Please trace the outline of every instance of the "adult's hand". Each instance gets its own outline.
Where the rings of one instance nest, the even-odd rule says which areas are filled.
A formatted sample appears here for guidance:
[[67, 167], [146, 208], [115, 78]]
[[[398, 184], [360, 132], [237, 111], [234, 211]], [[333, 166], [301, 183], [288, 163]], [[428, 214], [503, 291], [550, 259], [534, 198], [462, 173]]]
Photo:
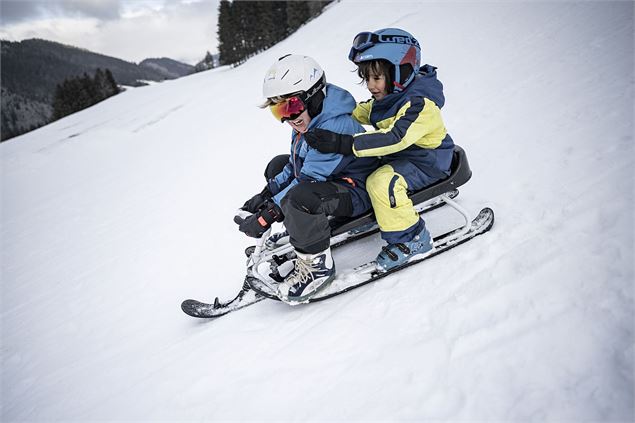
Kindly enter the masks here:
[[284, 217], [280, 208], [274, 202], [267, 202], [263, 208], [259, 211], [246, 218], [243, 218], [239, 216], [235, 216], [234, 220], [239, 226], [239, 230], [247, 235], [247, 236], [255, 238], [260, 238], [271, 226], [275, 222], [279, 222], [283, 221]]
[[267, 201], [271, 200], [272, 195], [267, 186], [261, 192], [255, 195], [244, 203], [244, 204], [241, 208], [241, 210], [247, 211], [251, 213], [257, 213]]

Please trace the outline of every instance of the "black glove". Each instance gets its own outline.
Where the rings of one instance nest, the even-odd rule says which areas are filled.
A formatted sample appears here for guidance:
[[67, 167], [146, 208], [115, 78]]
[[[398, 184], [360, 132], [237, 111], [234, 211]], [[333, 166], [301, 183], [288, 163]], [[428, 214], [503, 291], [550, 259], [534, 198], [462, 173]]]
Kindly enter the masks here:
[[259, 193], [255, 195], [250, 199], [246, 201], [240, 209], [252, 213], [258, 212], [267, 201], [271, 200], [272, 196], [271, 192], [269, 191], [268, 187], [264, 186], [266, 187]]
[[304, 134], [306, 142], [312, 147], [323, 153], [336, 153], [345, 155], [349, 155], [353, 154], [353, 135], [340, 134], [327, 130], [316, 128]]
[[239, 226], [239, 230], [250, 237], [257, 238], [261, 237], [271, 226], [275, 222], [282, 222], [284, 218], [282, 211], [274, 202], [266, 202], [263, 206], [261, 210], [244, 219], [239, 216], [235, 216], [234, 220]]

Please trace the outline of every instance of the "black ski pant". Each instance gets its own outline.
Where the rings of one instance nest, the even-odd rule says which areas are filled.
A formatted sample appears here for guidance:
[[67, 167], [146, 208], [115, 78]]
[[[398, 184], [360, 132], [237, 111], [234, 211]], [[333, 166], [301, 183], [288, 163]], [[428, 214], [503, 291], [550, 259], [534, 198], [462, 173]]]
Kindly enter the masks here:
[[[284, 223], [290, 237], [290, 242], [295, 249], [303, 253], [314, 254], [321, 252], [329, 248], [331, 231], [328, 216], [349, 217], [353, 212], [353, 205], [350, 191], [344, 183], [327, 182], [301, 182], [289, 190], [281, 202], [281, 207], [285, 217]], [[289, 160], [289, 155], [280, 155], [271, 160], [265, 171], [265, 178], [270, 179], [277, 175]]]

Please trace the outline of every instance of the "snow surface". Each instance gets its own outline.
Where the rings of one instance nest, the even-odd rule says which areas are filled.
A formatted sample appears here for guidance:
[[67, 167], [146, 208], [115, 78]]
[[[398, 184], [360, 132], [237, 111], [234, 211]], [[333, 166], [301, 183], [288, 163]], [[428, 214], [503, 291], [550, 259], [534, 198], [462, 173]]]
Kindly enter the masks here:
[[[335, 4], [288, 39], [237, 68], [223, 68], [125, 92], [98, 105], [0, 145], [2, 157], [2, 368], [1, 421], [211, 420], [620, 421], [635, 420], [634, 355], [634, 303], [633, 2], [362, 3], [345, 1]], [[444, 114], [449, 132], [468, 154], [474, 176], [457, 198], [473, 214], [485, 205], [495, 209], [497, 221], [492, 231], [431, 261], [324, 303], [297, 307], [266, 301], [215, 321], [200, 321], [182, 314], [179, 304], [185, 298], [210, 300], [235, 296], [244, 276], [243, 248], [249, 244], [232, 223], [234, 209], [262, 187], [262, 170], [271, 156], [288, 151], [289, 130], [259, 108], [262, 76], [273, 60], [289, 52], [310, 54], [324, 66], [329, 80], [350, 90], [359, 101], [369, 97], [346, 58], [351, 38], [359, 31], [390, 26], [407, 28], [422, 41], [424, 62], [437, 65], [448, 96]], [[336, 252], [337, 263], [372, 257], [380, 245], [376, 238]], [[433, 233], [440, 233], [457, 222], [441, 209], [427, 218]]]

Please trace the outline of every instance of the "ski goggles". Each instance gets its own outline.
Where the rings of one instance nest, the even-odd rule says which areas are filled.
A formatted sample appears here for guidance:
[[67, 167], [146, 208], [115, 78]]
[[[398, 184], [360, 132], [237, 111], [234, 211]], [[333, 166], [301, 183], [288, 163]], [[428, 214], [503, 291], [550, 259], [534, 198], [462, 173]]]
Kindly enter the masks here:
[[371, 32], [361, 32], [355, 36], [348, 58], [353, 62], [356, 55], [380, 43], [391, 43], [411, 45], [419, 47], [418, 41], [412, 37], [401, 35], [378, 34]]
[[305, 103], [300, 97], [296, 95], [285, 99], [281, 102], [270, 105], [269, 107], [273, 115], [278, 121], [283, 122], [296, 119], [306, 110]]

